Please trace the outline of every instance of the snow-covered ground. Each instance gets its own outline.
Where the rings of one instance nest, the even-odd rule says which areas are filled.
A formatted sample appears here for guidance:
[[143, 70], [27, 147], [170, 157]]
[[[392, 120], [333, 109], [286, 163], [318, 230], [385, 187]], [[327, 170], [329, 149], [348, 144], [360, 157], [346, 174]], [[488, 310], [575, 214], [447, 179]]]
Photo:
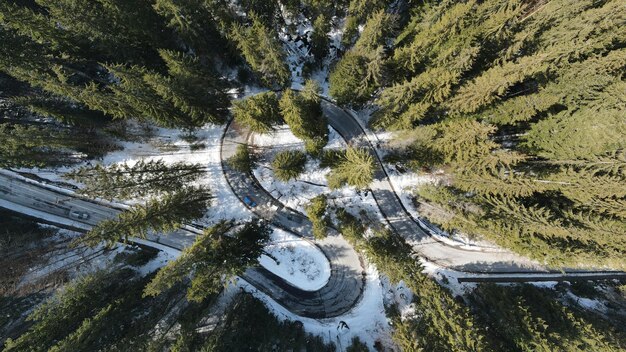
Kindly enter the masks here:
[[[181, 131], [175, 129], [153, 128], [150, 137], [140, 141], [126, 141], [120, 142], [123, 149], [109, 153], [98, 162], [107, 165], [115, 163], [127, 163], [131, 165], [142, 159], [146, 161], [161, 159], [167, 163], [181, 162], [198, 163], [205, 167], [206, 175], [199, 180], [198, 184], [209, 186], [215, 197], [212, 205], [205, 217], [198, 222], [204, 225], [211, 225], [223, 219], [247, 220], [251, 218], [251, 214], [230, 190], [221, 169], [220, 150], [220, 140], [225, 126], [218, 126], [208, 125], [195, 132], [196, 140], [190, 143], [184, 139]], [[21, 169], [17, 171], [34, 173], [43, 178], [53, 181], [77, 184], [71, 181], [61, 178], [63, 174], [85, 164], [81, 164], [70, 168], [66, 167], [53, 169]], [[128, 205], [134, 201], [126, 201]]]
[[331, 272], [330, 265], [327, 259], [321, 251], [315, 246], [287, 232], [280, 229], [274, 229], [271, 238], [270, 244], [264, 248], [269, 255], [262, 255], [260, 259], [260, 263], [264, 268], [281, 277], [294, 286], [304, 290], [313, 291], [317, 290], [324, 286], [329, 280]]
[[[372, 221], [383, 223], [385, 219], [380, 212], [374, 199], [370, 192], [357, 190], [353, 187], [344, 187], [332, 191], [327, 184], [326, 175], [330, 172], [330, 168], [319, 168], [319, 161], [309, 158], [306, 164], [304, 172], [297, 178], [286, 182], [281, 181], [275, 178], [271, 165], [274, 155], [278, 152], [286, 150], [299, 150], [304, 151], [304, 142], [293, 135], [287, 125], [279, 127], [271, 133], [259, 134], [252, 134], [250, 138], [249, 143], [261, 157], [253, 171], [254, 176], [258, 179], [263, 188], [269, 192], [282, 203], [289, 207], [304, 213], [304, 208], [313, 197], [323, 194], [327, 196], [329, 205], [339, 208], [344, 208], [357, 217], [363, 209]], [[329, 141], [324, 150], [337, 149], [345, 149], [348, 145], [334, 129], [330, 128]]]
[[349, 312], [339, 317], [327, 319], [316, 319], [304, 318], [293, 314], [275, 302], [265, 294], [257, 290], [241, 280], [238, 281], [238, 286], [243, 288], [265, 303], [268, 308], [280, 319], [285, 319], [302, 322], [307, 332], [323, 337], [325, 341], [336, 343], [338, 351], [344, 351], [351, 343], [353, 337], [358, 336], [360, 340], [368, 345], [370, 350], [374, 350], [374, 343], [378, 341], [387, 348], [392, 348], [391, 333], [392, 329], [386, 316], [383, 301], [382, 285], [377, 270], [372, 266], [367, 266], [366, 271], [366, 283], [363, 296], [357, 305]]

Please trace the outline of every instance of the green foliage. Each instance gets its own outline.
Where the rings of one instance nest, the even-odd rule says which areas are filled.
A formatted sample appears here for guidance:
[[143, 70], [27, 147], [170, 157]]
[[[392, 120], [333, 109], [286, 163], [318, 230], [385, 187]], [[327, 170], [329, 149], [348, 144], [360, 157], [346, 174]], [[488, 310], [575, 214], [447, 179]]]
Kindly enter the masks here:
[[282, 117], [279, 108], [279, 101], [275, 92], [265, 92], [240, 100], [234, 102], [232, 112], [236, 122], [248, 128], [254, 132], [263, 133], [270, 132], [273, 128], [273, 126], [282, 123]]
[[610, 333], [595, 329], [587, 322], [574, 314], [570, 310], [547, 295], [542, 290], [530, 285], [510, 286], [480, 285], [472, 294], [471, 299], [479, 308], [480, 315], [486, 320], [497, 336], [498, 341], [503, 344], [504, 349], [514, 351], [581, 351], [585, 350], [608, 351], [618, 351], [620, 347], [611, 342]]
[[111, 300], [122, 293], [125, 287], [122, 283], [127, 280], [132, 279], [132, 270], [123, 270], [115, 272], [106, 272], [102, 271], [82, 278], [71, 284], [62, 291], [35, 309], [27, 318], [34, 323], [30, 329], [15, 340], [7, 340], [4, 351], [38, 351], [59, 350], [63, 343], [65, 338], [86, 328], [80, 326], [84, 323], [88, 325], [90, 317], [111, 309], [107, 307]]
[[319, 195], [310, 200], [309, 204], [305, 206], [305, 209], [307, 216], [313, 225], [313, 234], [316, 239], [322, 239], [326, 237], [327, 233], [327, 229], [328, 221], [326, 217], [327, 203], [327, 199], [325, 195]]
[[149, 200], [144, 204], [135, 205], [119, 214], [115, 219], [104, 220], [95, 226], [87, 233], [74, 241], [74, 245], [81, 244], [94, 247], [103, 242], [110, 246], [114, 246], [119, 241], [127, 241], [130, 237], [146, 238], [149, 232], [166, 233], [171, 232], [179, 228], [185, 223], [202, 217], [210, 204], [212, 198], [208, 189], [201, 187], [187, 187], [172, 193], [168, 193], [159, 199], [155, 198]]
[[623, 268], [619, 259], [624, 253], [624, 241], [614, 239], [623, 236], [626, 198], [619, 184], [624, 182], [621, 156], [626, 134], [622, 121], [626, 107], [624, 31], [611, 21], [626, 18], [624, 8], [615, 12], [616, 1], [582, 1], [575, 4], [560, 0], [550, 1], [539, 7], [523, 1], [483, 1], [445, 2], [421, 7], [403, 30], [386, 65], [391, 68], [391, 84], [376, 97], [377, 110], [372, 121], [374, 126], [403, 131], [397, 134], [395, 145], [401, 146], [390, 158], [411, 167], [444, 168], [450, 175], [448, 187], [436, 192], [420, 191], [421, 208], [431, 220], [449, 230], [458, 230], [494, 241], [500, 245], [554, 266], [604, 265]]
[[347, 10], [348, 14], [344, 28], [344, 33], [342, 39], [342, 45], [346, 47], [350, 46], [355, 41], [358, 34], [358, 27], [362, 22], [365, 19], [369, 18], [372, 13], [382, 10], [391, 2], [387, 0], [350, 0]]
[[376, 166], [373, 155], [366, 149], [360, 149], [349, 147], [339, 163], [335, 166], [331, 168], [331, 172], [327, 176], [329, 187], [334, 188], [339, 188], [346, 184], [361, 189], [367, 188], [373, 180], [373, 178]]
[[23, 96], [12, 99], [16, 104], [24, 106], [34, 113], [43, 116], [53, 118], [62, 123], [75, 126], [96, 127], [101, 127], [111, 120], [101, 112], [91, 110], [81, 105], [76, 104], [70, 101], [56, 97], [38, 96]]
[[345, 54], [330, 74], [329, 79], [330, 85], [329, 94], [341, 105], [355, 104], [359, 105], [370, 99], [375, 90], [381, 85], [385, 70], [384, 65], [384, 48], [385, 40], [390, 34], [389, 30], [392, 26], [392, 17], [383, 11], [379, 11], [369, 18], [360, 37], [353, 48]]
[[194, 127], [203, 125], [208, 122], [222, 125], [226, 120], [230, 101], [225, 91], [226, 83], [200, 64], [198, 58], [172, 51], [160, 50], [160, 56], [167, 65], [169, 76], [152, 73], [143, 77], [146, 83], [154, 89], [161, 98], [169, 102], [191, 119], [190, 125]]
[[152, 6], [157, 14], [167, 20], [167, 27], [172, 29], [187, 43], [195, 50], [202, 53], [209, 53], [214, 50], [214, 46], [220, 42], [220, 36], [219, 29], [216, 24], [221, 20], [215, 10], [215, 4], [206, 1], [196, 0], [156, 0]]
[[[188, 96], [183, 99], [176, 93], [185, 94], [181, 92], [186, 87], [176, 86], [174, 82], [163, 82], [159, 76], [151, 73], [144, 68], [136, 66], [128, 67], [121, 65], [106, 66], [107, 70], [119, 80], [119, 84], [108, 86], [108, 91], [101, 91], [93, 86], [87, 87], [86, 94], [94, 93], [90, 96], [91, 104], [87, 102], [87, 106], [99, 106], [98, 110], [102, 110], [118, 118], [135, 117], [150, 120], [164, 127], [181, 127], [190, 129], [201, 126], [207, 121], [206, 116], [199, 117], [200, 111], [195, 109]], [[113, 100], [116, 104], [110, 104], [109, 98]], [[187, 87], [188, 90], [194, 87]]]
[[328, 352], [335, 351], [335, 344], [325, 344], [321, 337], [311, 335], [306, 333], [299, 322], [285, 321], [281, 322], [266, 308], [264, 304], [250, 295], [245, 294], [236, 298], [233, 304], [227, 311], [221, 322], [209, 335], [202, 347], [201, 351], [231, 352], [230, 351], [252, 350], [267, 351], [271, 350], [286, 351], [317, 351]]
[[313, 32], [311, 35], [311, 52], [316, 60], [320, 61], [328, 54], [330, 42], [330, 38], [327, 34], [330, 32], [331, 28], [330, 22], [326, 16], [322, 14], [323, 15], [318, 16], [313, 23]]
[[279, 8], [279, 4], [277, 0], [242, 0], [241, 3], [242, 8], [244, 9], [246, 13], [252, 13], [256, 14], [261, 21], [269, 28], [273, 28], [275, 24]]
[[[147, 1], [134, 2], [107, 0], [87, 2], [68, 0], [57, 1], [37, 0], [39, 7], [4, 3], [0, 9], [2, 45], [10, 48], [0, 56], [0, 69], [15, 77], [52, 94], [54, 99], [21, 98], [21, 102], [36, 112], [70, 122], [82, 121], [86, 118], [98, 121], [112, 118], [136, 118], [149, 120], [166, 127], [196, 128], [208, 122], [223, 123], [228, 113], [229, 99], [225, 92], [226, 83], [208, 68], [212, 67], [213, 59], [226, 53], [203, 52], [193, 56], [176, 52], [174, 46], [198, 46], [192, 37], [166, 30], [155, 8], [166, 11], [165, 17], [180, 15], [190, 21], [200, 14], [191, 9], [184, 14], [176, 13], [173, 2], [161, 1], [154, 7]], [[216, 5], [203, 4], [203, 9], [214, 14]], [[208, 36], [200, 35], [205, 40]]]
[[287, 150], [277, 153], [271, 163], [274, 174], [277, 179], [285, 182], [298, 177], [304, 170], [306, 162], [306, 154], [300, 151], [294, 150]]
[[323, 148], [328, 142], [328, 125], [327, 120], [321, 109], [321, 101], [317, 94], [319, 87], [314, 81], [307, 81], [303, 92], [299, 94], [290, 89], [284, 91], [279, 104], [281, 112], [285, 121], [289, 126], [293, 134], [305, 142], [305, 148], [307, 152], [313, 155], [320, 155]]
[[81, 277], [60, 290], [32, 312], [29, 317], [30, 323], [17, 339], [8, 342], [5, 351], [114, 351], [141, 350], [140, 341], [153, 336], [153, 328], [167, 312], [172, 301], [179, 299], [174, 289], [158, 297], [142, 298], [141, 292], [148, 279], [137, 277], [137, 273], [129, 269], [120, 269], [112, 271], [101, 271]]
[[259, 76], [264, 85], [271, 87], [283, 87], [287, 86], [290, 80], [290, 72], [285, 62], [285, 54], [277, 38], [277, 34], [266, 26], [256, 15], [251, 14], [252, 25], [247, 28], [239, 24], [235, 23], [230, 32], [230, 37], [237, 45], [237, 47], [250, 66]]
[[253, 162], [254, 161], [251, 155], [249, 150], [248, 145], [242, 144], [237, 146], [235, 154], [226, 160], [227, 164], [236, 171], [249, 173], [252, 170]]
[[185, 249], [179, 257], [160, 270], [155, 277], [146, 287], [144, 291], [144, 296], [155, 296], [172, 287], [177, 283], [182, 282], [191, 274], [191, 284], [187, 291], [187, 298], [191, 301], [201, 301], [211, 295], [220, 291], [225, 283], [233, 277], [241, 274], [249, 267], [256, 264], [269, 237], [271, 230], [267, 225], [253, 222], [238, 226], [231, 222], [222, 222], [206, 230], [197, 238], [193, 245]]
[[205, 173], [204, 168], [199, 164], [187, 164], [183, 162], [179, 162], [168, 165], [161, 159], [147, 161], [141, 160], [132, 165], [124, 164], [114, 164], [107, 166], [99, 164], [92, 166], [84, 166], [65, 174], [66, 178], [79, 182], [86, 185], [78, 191], [90, 197], [98, 197], [108, 199], [132, 199], [149, 195], [160, 195], [178, 190], [195, 181]]
[[163, 29], [158, 17], [151, 7], [150, 2], [128, 2], [124, 0], [81, 1], [69, 0], [36, 0], [37, 4], [44, 7], [51, 21], [63, 29], [76, 40], [86, 43], [91, 43], [99, 51], [105, 53], [107, 57], [117, 58], [121, 57], [132, 60], [141, 60], [142, 51], [149, 51], [165, 39], [162, 36]]
[[100, 140], [100, 137], [85, 132], [81, 135], [78, 131], [42, 125], [0, 123], [0, 139], [4, 142], [0, 144], [0, 167], [37, 167], [70, 165], [80, 161], [84, 157], [93, 157], [102, 155], [113, 147]]
[[395, 328], [393, 337], [398, 346], [404, 350], [413, 351], [425, 350], [458, 351], [482, 351], [488, 348], [484, 340], [484, 331], [476, 326], [468, 309], [453, 298], [449, 292], [442, 288], [439, 284], [422, 273], [423, 268], [419, 262], [414, 256], [410, 245], [401, 238], [396, 236], [389, 232], [379, 233], [367, 239], [363, 238], [364, 227], [352, 216], [344, 211], [339, 211], [337, 215], [340, 230], [346, 239], [358, 250], [362, 250], [367, 258], [371, 262], [394, 283], [403, 281], [414, 294], [417, 314], [409, 319], [402, 321], [394, 321]]

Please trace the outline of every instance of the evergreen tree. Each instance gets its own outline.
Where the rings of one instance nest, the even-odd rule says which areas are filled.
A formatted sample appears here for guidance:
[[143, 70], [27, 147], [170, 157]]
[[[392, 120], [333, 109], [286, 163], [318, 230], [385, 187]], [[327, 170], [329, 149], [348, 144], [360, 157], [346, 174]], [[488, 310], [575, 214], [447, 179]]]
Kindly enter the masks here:
[[146, 161], [141, 160], [131, 166], [127, 163], [104, 166], [100, 164], [93, 166], [85, 166], [65, 174], [66, 178], [79, 182], [85, 185], [79, 192], [90, 197], [98, 197], [108, 199], [130, 199], [152, 195], [158, 195], [178, 190], [195, 181], [206, 173], [203, 167], [199, 164], [188, 164], [184, 162], [177, 162], [166, 166], [163, 159]]
[[7, 1], [0, 3], [0, 23], [7, 28], [11, 28], [22, 36], [27, 37], [39, 44], [49, 46], [52, 50], [75, 53], [78, 49], [73, 39], [68, 33], [57, 26], [48, 18], [43, 14], [37, 12], [30, 8], [11, 3]]
[[345, 22], [344, 31], [341, 42], [344, 47], [347, 47], [354, 43], [358, 34], [358, 27], [362, 22], [364, 20], [369, 18], [371, 14], [377, 11], [382, 10], [391, 2], [387, 0], [350, 0], [347, 11], [348, 15]]
[[326, 237], [327, 233], [327, 227], [328, 221], [326, 217], [327, 203], [327, 199], [325, 195], [320, 195], [313, 198], [305, 208], [307, 216], [313, 225], [313, 234], [316, 239], [322, 239]]
[[191, 333], [197, 337], [197, 344], [189, 346], [189, 350], [197, 350], [221, 352], [227, 352], [241, 350], [247, 350], [268, 351], [272, 350], [283, 351], [308, 351], [333, 352], [337, 350], [333, 343], [326, 343], [322, 337], [310, 334], [305, 331], [301, 324], [296, 321], [284, 320], [278, 318], [267, 308], [263, 302], [251, 295], [245, 293], [236, 296], [232, 304], [226, 309], [223, 318], [207, 336], [198, 336], [196, 332]]
[[282, 117], [279, 110], [279, 101], [275, 92], [264, 92], [244, 99], [234, 102], [232, 111], [235, 121], [240, 124], [247, 127], [253, 132], [264, 133], [270, 132], [274, 125], [282, 123]]
[[75, 132], [61, 128], [48, 126], [44, 124], [39, 125], [0, 123], [0, 136], [3, 142], [0, 146], [0, 166], [5, 167], [38, 167], [70, 165], [80, 161], [86, 157], [100, 156], [109, 148], [106, 144], [99, 141], [99, 139], [85, 133]]
[[191, 284], [187, 292], [187, 298], [191, 301], [201, 301], [211, 294], [219, 292], [225, 283], [233, 277], [241, 274], [249, 267], [257, 263], [264, 246], [268, 240], [271, 230], [268, 226], [260, 223], [253, 222], [240, 225], [223, 221], [205, 231], [203, 235], [199, 236], [191, 247], [186, 248], [180, 256], [159, 271], [156, 276], [146, 287], [144, 291], [144, 296], [154, 296], [170, 288], [175, 284], [183, 281], [191, 274]]
[[279, 2], [276, 0], [242, 0], [241, 5], [246, 13], [252, 13], [256, 14], [263, 23], [269, 28], [273, 28], [276, 22], [279, 8]]
[[594, 329], [589, 323], [573, 314], [570, 310], [554, 300], [539, 289], [531, 285], [512, 286], [481, 285], [472, 293], [471, 300], [480, 307], [479, 313], [486, 320], [497, 335], [499, 342], [503, 344], [503, 349], [521, 351], [589, 350], [616, 351], [620, 348], [610, 341], [612, 337], [607, 332]]
[[249, 145], [241, 144], [237, 146], [235, 154], [226, 160], [227, 165], [237, 171], [242, 172], [251, 173], [254, 160], [250, 153], [248, 146]]
[[402, 321], [398, 319], [393, 319], [395, 328], [393, 338], [400, 348], [405, 350], [478, 351], [488, 350], [488, 346], [485, 341], [484, 331], [475, 322], [468, 309], [452, 297], [450, 293], [441, 287], [438, 283], [422, 273], [423, 269], [419, 261], [415, 260], [411, 247], [403, 239], [388, 232], [377, 233], [366, 240], [363, 236], [365, 230], [362, 224], [354, 217], [342, 209], [336, 214], [339, 221], [339, 228], [344, 237], [358, 250], [363, 251], [367, 258], [371, 262], [393, 282], [403, 281], [415, 296], [414, 300], [418, 314]]
[[145, 204], [135, 205], [119, 214], [117, 218], [103, 221], [96, 225], [87, 233], [74, 241], [75, 246], [82, 244], [94, 247], [104, 242], [109, 246], [113, 246], [120, 241], [126, 241], [132, 237], [145, 239], [150, 232], [167, 233], [178, 229], [185, 223], [202, 217], [210, 204], [212, 197], [208, 189], [200, 187], [187, 187], [176, 192], [165, 194], [161, 199], [150, 199]]
[[328, 54], [330, 42], [330, 39], [328, 35], [331, 29], [330, 23], [327, 17], [323, 15], [318, 16], [313, 23], [313, 31], [311, 35], [311, 52], [315, 58], [320, 62]]
[[385, 40], [389, 35], [392, 22], [392, 17], [384, 13], [384, 11], [380, 11], [369, 18], [360, 37], [353, 48], [338, 62], [329, 77], [330, 85], [329, 93], [341, 105], [352, 103], [359, 105], [370, 99], [377, 87], [381, 85], [384, 73], [384, 48]]
[[230, 101], [225, 91], [226, 83], [201, 65], [198, 59], [181, 53], [171, 51], [161, 50], [160, 55], [167, 65], [169, 76], [165, 76], [158, 74], [147, 74], [144, 79], [157, 93], [163, 99], [167, 100], [192, 120], [192, 125], [199, 126], [208, 122], [221, 124], [226, 121]]
[[80, 329], [81, 323], [108, 305], [113, 299], [127, 288], [126, 281], [132, 279], [132, 270], [128, 269], [114, 272], [101, 271], [79, 279], [39, 306], [29, 315], [28, 319], [33, 322], [33, 326], [15, 340], [8, 340], [5, 345], [4, 351], [50, 351], [60, 341], [77, 329]]
[[374, 158], [367, 149], [358, 149], [349, 147], [339, 163], [335, 166], [327, 176], [328, 184], [330, 188], [338, 188], [346, 184], [361, 189], [367, 188], [373, 180], [374, 174], [376, 168]]
[[289, 126], [293, 134], [305, 142], [305, 148], [308, 153], [315, 155], [319, 155], [328, 141], [328, 126], [326, 118], [322, 112], [320, 99], [317, 93], [318, 86], [312, 81], [308, 81], [301, 95], [289, 89], [284, 92], [279, 103], [281, 112], [285, 121]]
[[219, 21], [223, 19], [215, 8], [215, 4], [220, 2], [211, 2], [199, 0], [156, 0], [153, 5], [155, 12], [167, 20], [167, 26], [176, 32], [181, 39], [189, 46], [200, 54], [208, 54], [214, 56], [219, 56], [215, 49], [222, 43], [219, 25]]
[[285, 54], [277, 38], [277, 34], [266, 26], [254, 13], [250, 14], [252, 23], [250, 27], [245, 27], [239, 24], [234, 24], [230, 32], [230, 38], [236, 43], [239, 50], [250, 66], [259, 76], [264, 85], [271, 87], [283, 87], [287, 86], [290, 80], [290, 72], [285, 62]]
[[53, 118], [64, 124], [92, 127], [100, 127], [112, 120], [101, 112], [88, 109], [84, 106], [56, 96], [40, 95], [33, 96], [27, 96], [17, 97], [12, 99], [16, 104], [21, 105], [27, 108], [32, 112], [39, 115]]
[[288, 150], [277, 153], [271, 163], [274, 174], [277, 179], [286, 182], [299, 176], [304, 170], [306, 162], [306, 154], [300, 151], [294, 150]]
[[142, 1], [130, 2], [123, 0], [101, 0], [91, 1], [61, 0], [36, 0], [37, 4], [43, 7], [52, 21], [57, 24], [75, 38], [79, 40], [89, 42], [101, 52], [106, 53], [106, 57], [116, 59], [121, 57], [139, 63], [145, 62], [146, 54], [151, 52], [161, 44], [167, 41], [157, 15], [153, 10], [149, 1]]
[[[100, 108], [111, 115], [123, 118], [132, 117], [141, 118], [153, 121], [159, 125], [165, 127], [177, 127], [192, 128], [201, 126], [204, 121], [194, 119], [193, 116], [184, 113], [180, 110], [172, 103], [166, 100], [146, 82], [145, 78], [150, 74], [145, 68], [136, 66], [128, 67], [121, 65], [106, 66], [107, 70], [119, 80], [119, 84], [111, 85], [106, 89], [114, 94], [113, 101], [121, 103], [117, 106], [114, 104], [108, 108], [106, 106], [106, 101], [101, 101], [102, 106]], [[90, 91], [93, 92], [93, 89], [87, 89], [86, 94]], [[92, 97], [98, 97], [97, 93]]]

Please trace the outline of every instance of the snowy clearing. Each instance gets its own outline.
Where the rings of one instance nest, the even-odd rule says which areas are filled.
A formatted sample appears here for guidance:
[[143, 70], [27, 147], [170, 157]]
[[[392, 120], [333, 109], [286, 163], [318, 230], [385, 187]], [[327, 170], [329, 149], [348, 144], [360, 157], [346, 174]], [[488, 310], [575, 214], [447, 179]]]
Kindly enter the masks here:
[[326, 342], [332, 342], [337, 345], [338, 351], [342, 351], [350, 345], [353, 337], [357, 336], [373, 350], [375, 341], [379, 341], [387, 348], [392, 348], [391, 333], [392, 329], [386, 316], [383, 301], [382, 285], [377, 270], [369, 264], [366, 269], [366, 283], [362, 298], [356, 306], [349, 312], [339, 317], [319, 320], [298, 316], [288, 311], [263, 293], [258, 291], [243, 280], [238, 280], [237, 285], [261, 300], [278, 318], [302, 322], [305, 330], [310, 333], [323, 337]]
[[292, 285], [303, 290], [312, 291], [320, 289], [328, 282], [331, 272], [330, 265], [327, 258], [324, 255], [316, 246], [285, 231], [280, 229], [274, 229], [271, 238], [270, 244], [265, 247], [265, 250], [272, 258], [266, 255], [262, 255], [259, 261], [262, 266], [268, 270], [284, 279]]
[[[385, 221], [371, 193], [367, 191], [359, 191], [352, 187], [345, 187], [335, 190], [328, 189], [326, 175], [330, 172], [330, 168], [319, 168], [319, 161], [309, 158], [305, 166], [305, 171], [296, 179], [285, 182], [276, 179], [271, 168], [271, 161], [277, 152], [287, 150], [304, 150], [304, 142], [293, 135], [287, 125], [278, 127], [274, 132], [263, 134], [252, 134], [249, 140], [251, 146], [255, 147], [260, 158], [252, 172], [263, 188], [268, 191], [271, 195], [287, 206], [300, 212], [305, 213], [304, 207], [309, 203], [311, 199], [321, 194], [325, 194], [328, 198], [329, 205], [338, 208], [344, 208], [357, 217], [363, 209], [371, 221], [381, 223]], [[343, 139], [334, 129], [329, 127], [329, 141], [324, 150], [347, 148], [347, 144]]]
[[[161, 159], [168, 164], [177, 162], [198, 163], [205, 167], [206, 174], [198, 181], [198, 185], [207, 185], [211, 190], [215, 198], [205, 217], [196, 222], [206, 226], [210, 226], [223, 219], [248, 220], [253, 216], [231, 191], [222, 172], [220, 153], [221, 146], [220, 142], [225, 126], [218, 126], [208, 125], [194, 132], [195, 137], [193, 141], [186, 140], [180, 130], [160, 128], [153, 128], [148, 139], [135, 142], [120, 142], [124, 149], [106, 154], [99, 162], [105, 165], [110, 165], [114, 163], [127, 163], [131, 165], [141, 160], [149, 161]], [[84, 162], [71, 168], [39, 169], [32, 169], [22, 168], [17, 171], [34, 173], [40, 177], [55, 182], [62, 182], [77, 185], [76, 183], [63, 179], [62, 175], [70, 170], [89, 164]], [[124, 202], [128, 204], [138, 203], [139, 200]]]

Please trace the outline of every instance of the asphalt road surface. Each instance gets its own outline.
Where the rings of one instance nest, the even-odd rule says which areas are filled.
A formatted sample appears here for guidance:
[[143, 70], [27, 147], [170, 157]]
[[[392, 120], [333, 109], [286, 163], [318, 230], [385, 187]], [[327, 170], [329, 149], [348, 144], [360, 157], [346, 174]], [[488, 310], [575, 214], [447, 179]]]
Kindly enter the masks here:
[[[327, 239], [313, 242], [311, 224], [303, 214], [286, 207], [263, 189], [253, 175], [234, 171], [223, 161], [234, 154], [238, 145], [247, 142], [250, 133], [230, 123], [225, 132], [222, 144], [222, 164], [225, 177], [236, 196], [257, 216], [316, 245], [328, 258], [331, 268], [331, 275], [326, 285], [317, 291], [305, 291], [291, 285], [283, 279], [260, 267], [250, 269], [242, 276], [245, 280], [295, 314], [312, 318], [328, 318], [342, 315], [354, 307], [361, 297], [364, 289], [365, 275], [362, 263], [357, 253], [342, 237], [332, 230]], [[330, 123], [351, 145], [368, 148], [378, 161], [375, 179], [371, 189], [381, 211], [394, 231], [407, 239], [421, 256], [440, 265], [467, 274], [458, 281], [535, 281], [579, 279], [585, 277], [589, 279], [626, 278], [626, 273], [610, 271], [550, 271], [527, 259], [501, 249], [485, 248], [470, 250], [437, 240], [406, 211], [390, 183], [383, 165], [360, 125], [350, 114], [331, 103], [324, 101], [323, 107]], [[123, 208], [118, 205], [86, 199], [70, 192], [19, 177], [13, 173], [0, 170], [0, 207], [27, 214], [46, 222], [80, 231], [86, 231], [102, 220], [116, 217]], [[186, 227], [168, 235], [152, 234], [143, 243], [162, 250], [181, 250], [192, 244], [201, 229]], [[244, 201], [246, 196], [257, 204], [252, 207]]]

